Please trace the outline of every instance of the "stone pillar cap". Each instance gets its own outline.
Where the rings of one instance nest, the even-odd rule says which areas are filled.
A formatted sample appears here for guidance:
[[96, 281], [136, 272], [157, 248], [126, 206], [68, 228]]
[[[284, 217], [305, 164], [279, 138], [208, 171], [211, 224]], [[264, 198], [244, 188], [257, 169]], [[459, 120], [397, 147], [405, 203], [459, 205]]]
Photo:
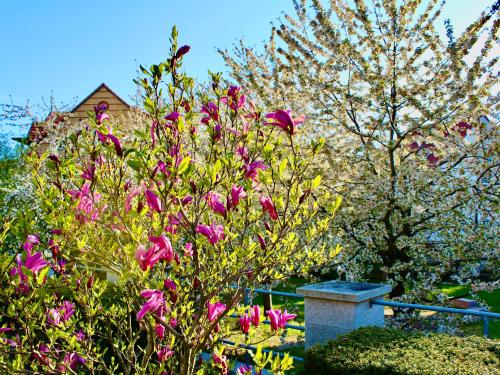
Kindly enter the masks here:
[[356, 282], [333, 280], [334, 281], [329, 281], [297, 288], [297, 293], [305, 297], [350, 302], [359, 302], [379, 297], [391, 292], [392, 288], [391, 286], [383, 284]]

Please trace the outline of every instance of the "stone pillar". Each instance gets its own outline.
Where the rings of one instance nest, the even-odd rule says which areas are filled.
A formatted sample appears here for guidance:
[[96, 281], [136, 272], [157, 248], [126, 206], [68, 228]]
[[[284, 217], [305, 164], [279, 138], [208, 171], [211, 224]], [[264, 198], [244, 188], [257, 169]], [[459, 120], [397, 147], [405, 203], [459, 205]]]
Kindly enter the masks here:
[[306, 349], [315, 344], [335, 339], [338, 335], [342, 335], [364, 326], [384, 326], [384, 307], [379, 305], [370, 305], [370, 300], [381, 299], [393, 289], [389, 285], [341, 281], [329, 281], [321, 283], [302, 287], [297, 289], [297, 293], [304, 296]]

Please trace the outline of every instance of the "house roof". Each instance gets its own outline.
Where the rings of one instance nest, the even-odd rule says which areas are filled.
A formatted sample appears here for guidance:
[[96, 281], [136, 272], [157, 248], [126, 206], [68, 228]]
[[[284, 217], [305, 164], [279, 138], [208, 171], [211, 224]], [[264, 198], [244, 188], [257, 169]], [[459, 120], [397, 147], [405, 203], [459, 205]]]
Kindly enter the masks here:
[[83, 104], [97, 92], [101, 89], [104, 88], [114, 95], [115, 97], [127, 107], [130, 108], [130, 105], [126, 102], [104, 83], [100, 83], [102, 84], [100, 85], [87, 96], [71, 110], [71, 113], [73, 113], [79, 109]]
[[68, 117], [72, 114], [77, 112], [90, 98], [98, 92], [103, 89], [107, 90], [110, 93], [121, 103], [128, 109], [131, 109], [131, 106], [118, 95], [110, 88], [104, 83], [102, 83], [94, 90], [81, 101], [69, 112], [64, 112], [60, 113], [52, 112], [47, 116], [45, 120], [38, 122], [33, 122], [30, 127], [27, 136], [24, 138], [17, 137], [12, 139], [24, 144], [28, 144], [34, 141], [36, 142], [42, 139], [47, 135], [47, 131], [44, 127], [45, 123], [53, 119], [53, 123], [57, 125], [62, 122]]

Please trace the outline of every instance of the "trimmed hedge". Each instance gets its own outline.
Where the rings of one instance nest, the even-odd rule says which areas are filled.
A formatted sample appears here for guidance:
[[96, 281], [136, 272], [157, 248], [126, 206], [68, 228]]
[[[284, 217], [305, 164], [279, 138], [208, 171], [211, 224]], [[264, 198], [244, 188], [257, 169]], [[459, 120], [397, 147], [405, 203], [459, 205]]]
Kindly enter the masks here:
[[500, 374], [500, 341], [477, 337], [461, 337], [439, 334], [410, 333], [399, 330], [374, 327], [365, 327], [339, 338], [324, 345], [316, 345], [305, 352], [304, 374], [325, 375], [424, 375], [466, 374], [491, 375]]

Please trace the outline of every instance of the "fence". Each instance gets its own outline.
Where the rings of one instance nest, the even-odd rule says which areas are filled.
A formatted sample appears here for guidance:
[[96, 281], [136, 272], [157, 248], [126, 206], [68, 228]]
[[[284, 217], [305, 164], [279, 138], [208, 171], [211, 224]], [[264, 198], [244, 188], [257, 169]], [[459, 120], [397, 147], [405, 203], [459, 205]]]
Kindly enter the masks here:
[[[438, 306], [414, 304], [390, 301], [386, 301], [382, 299], [370, 300], [370, 305], [377, 305], [386, 306], [394, 308], [423, 310], [426, 311], [434, 311], [440, 313], [450, 313], [454, 314], [478, 316], [482, 318], [483, 324], [483, 333], [487, 338], [489, 335], [489, 318], [500, 319], [500, 313], [496, 313], [470, 309], [464, 309], [450, 308]], [[263, 289], [254, 289], [253, 291], [245, 290], [245, 297], [244, 301], [245, 305], [250, 305], [250, 293], [266, 294], [291, 298], [300, 299], [304, 298], [304, 296], [299, 294], [293, 293], [275, 291]], [[285, 328], [301, 331], [305, 331], [305, 327], [291, 324], [286, 324]], [[241, 344], [239, 347], [254, 351], [257, 349], [254, 346]], [[265, 349], [262, 351], [264, 352], [276, 354], [281, 357], [285, 354]], [[305, 360], [300, 357], [292, 357], [294, 361], [302, 362]], [[223, 343], [230, 345], [235, 345], [235, 343], [227, 340], [222, 340]], [[230, 318], [238, 318], [239, 316], [233, 313]], [[265, 320], [263, 323], [268, 325], [271, 324], [269, 320]], [[333, 317], [325, 317], [326, 320]]]

